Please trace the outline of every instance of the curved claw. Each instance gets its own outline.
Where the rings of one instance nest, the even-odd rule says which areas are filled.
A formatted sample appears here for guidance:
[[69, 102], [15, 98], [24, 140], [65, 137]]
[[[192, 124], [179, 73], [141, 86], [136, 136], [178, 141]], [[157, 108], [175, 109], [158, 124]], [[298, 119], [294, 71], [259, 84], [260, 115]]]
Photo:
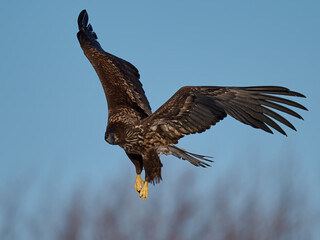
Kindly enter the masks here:
[[138, 194], [140, 194], [141, 189], [145, 182], [142, 180], [140, 175], [139, 173], [136, 177], [135, 182], [135, 189]]
[[148, 183], [146, 180], [140, 192], [140, 197], [142, 197], [143, 202], [147, 197], [148, 199]]

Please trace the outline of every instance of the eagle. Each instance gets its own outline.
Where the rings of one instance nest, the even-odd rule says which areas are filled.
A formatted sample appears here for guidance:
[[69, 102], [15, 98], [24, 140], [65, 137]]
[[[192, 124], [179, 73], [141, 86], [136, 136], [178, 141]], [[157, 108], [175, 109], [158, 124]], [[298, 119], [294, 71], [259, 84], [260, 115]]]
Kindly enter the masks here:
[[[87, 10], [83, 10], [79, 15], [78, 20], [79, 31], [77, 37], [84, 53], [94, 68], [102, 84], [108, 105], [108, 121], [105, 134], [105, 141], [113, 145], [119, 145], [125, 152], [136, 168], [135, 189], [139, 196], [144, 200], [148, 197], [148, 183], [160, 183], [162, 164], [159, 157], [163, 154], [170, 155], [188, 161], [195, 166], [208, 167], [211, 161], [209, 157], [189, 152], [176, 146], [178, 140], [186, 135], [204, 132], [229, 115], [243, 123], [270, 133], [273, 129], [286, 136], [286, 133], [275, 120], [294, 130], [297, 130], [290, 122], [274, 110], [288, 114], [297, 118], [303, 119], [299, 114], [286, 106], [307, 110], [304, 106], [294, 101], [284, 98], [283, 96], [305, 97], [303, 94], [289, 90], [288, 88], [277, 86], [224, 87], [218, 86], [183, 86], [166, 102], [153, 113], [144, 91], [137, 68], [127, 61], [104, 51], [97, 40], [97, 36], [88, 20]], [[144, 168], [145, 172], [145, 181], [140, 177]]]

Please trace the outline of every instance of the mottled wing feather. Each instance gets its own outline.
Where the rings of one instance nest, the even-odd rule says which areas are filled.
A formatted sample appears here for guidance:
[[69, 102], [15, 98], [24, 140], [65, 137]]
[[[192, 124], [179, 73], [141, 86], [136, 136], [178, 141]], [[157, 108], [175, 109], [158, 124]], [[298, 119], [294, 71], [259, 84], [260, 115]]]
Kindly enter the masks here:
[[224, 118], [229, 115], [242, 122], [255, 128], [261, 129], [272, 134], [272, 128], [285, 135], [285, 131], [273, 120], [275, 120], [295, 130], [294, 126], [286, 119], [279, 114], [270, 109], [274, 108], [279, 111], [303, 119], [299, 114], [285, 106], [279, 104], [279, 103], [288, 105], [305, 110], [307, 110], [304, 106], [291, 100], [273, 95], [279, 95], [300, 97], [304, 97], [302, 94], [291, 91], [286, 88], [274, 86], [263, 86], [261, 87], [183, 87], [177, 92], [153, 114], [144, 120], [144, 124], [149, 127], [151, 131], [156, 131], [160, 137], [164, 139], [169, 143], [176, 143], [178, 139], [188, 134], [199, 133], [204, 131]]
[[138, 70], [130, 63], [124, 60], [106, 52], [103, 50], [97, 40], [97, 36], [93, 31], [91, 24], [88, 25], [88, 17], [87, 13], [84, 9], [80, 14], [78, 20], [79, 30], [77, 37], [84, 52], [96, 71], [99, 77], [107, 99], [109, 110], [109, 119], [111, 114], [116, 114], [126, 108], [130, 108], [135, 110], [138, 118], [143, 118], [149, 116], [151, 113], [151, 109], [140, 81], [139, 80], [140, 76]]

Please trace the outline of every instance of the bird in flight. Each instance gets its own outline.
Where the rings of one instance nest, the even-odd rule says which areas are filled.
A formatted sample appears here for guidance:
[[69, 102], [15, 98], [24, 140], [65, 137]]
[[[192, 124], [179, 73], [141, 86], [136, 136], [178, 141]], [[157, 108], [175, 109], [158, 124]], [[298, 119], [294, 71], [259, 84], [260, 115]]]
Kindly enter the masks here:
[[[297, 130], [290, 122], [272, 109], [303, 119], [300, 115], [285, 105], [307, 110], [303, 105], [280, 96], [306, 97], [301, 94], [279, 86], [230, 87], [210, 86], [185, 86], [181, 88], [165, 103], [153, 113], [140, 81], [139, 71], [130, 63], [103, 50], [92, 27], [88, 22], [88, 13], [84, 10], [79, 14], [78, 21], [79, 30], [77, 37], [85, 55], [91, 63], [100, 79], [108, 104], [108, 121], [104, 139], [110, 144], [121, 146], [135, 166], [136, 170], [135, 189], [139, 195], [144, 201], [148, 196], [148, 183], [160, 183], [162, 163], [159, 158], [160, 154], [171, 155], [187, 161], [196, 166], [207, 167], [211, 161], [209, 157], [189, 152], [176, 146], [178, 140], [186, 135], [204, 132], [212, 126], [222, 120], [228, 115], [247, 125], [272, 133], [271, 128], [285, 135], [285, 131], [273, 120], [275, 120], [294, 130]], [[141, 179], [141, 174], [145, 169], [145, 181]]]

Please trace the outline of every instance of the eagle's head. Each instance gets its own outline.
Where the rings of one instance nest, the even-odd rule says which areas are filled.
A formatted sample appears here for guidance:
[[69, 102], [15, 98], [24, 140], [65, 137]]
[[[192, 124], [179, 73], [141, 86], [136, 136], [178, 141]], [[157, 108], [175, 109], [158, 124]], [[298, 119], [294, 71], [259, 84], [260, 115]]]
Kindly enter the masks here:
[[117, 134], [113, 133], [107, 133], [106, 131], [105, 136], [105, 141], [106, 141], [110, 144], [114, 145], [118, 144], [119, 140], [119, 136], [118, 138]]

